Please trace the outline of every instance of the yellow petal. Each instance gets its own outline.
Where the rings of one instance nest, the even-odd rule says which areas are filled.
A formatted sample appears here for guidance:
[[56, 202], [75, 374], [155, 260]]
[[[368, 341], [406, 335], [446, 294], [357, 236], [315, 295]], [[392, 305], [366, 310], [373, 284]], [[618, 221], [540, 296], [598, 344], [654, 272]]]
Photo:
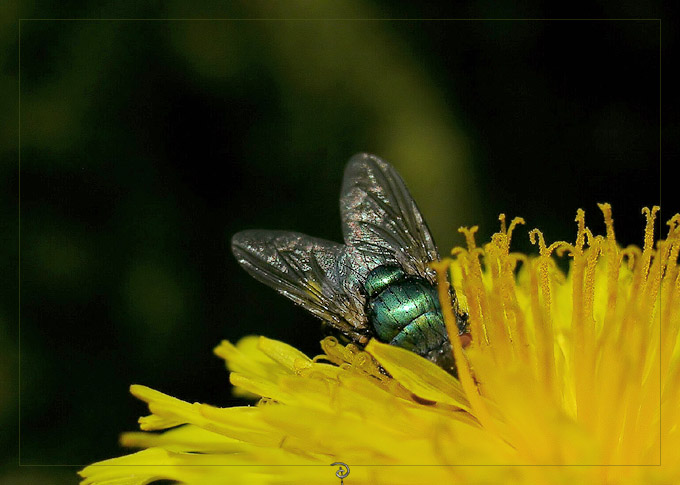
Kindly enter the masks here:
[[469, 403], [459, 381], [445, 371], [428, 360], [402, 348], [382, 343], [372, 338], [366, 348], [398, 382], [417, 396], [426, 400], [452, 405], [468, 411], [470, 410]]

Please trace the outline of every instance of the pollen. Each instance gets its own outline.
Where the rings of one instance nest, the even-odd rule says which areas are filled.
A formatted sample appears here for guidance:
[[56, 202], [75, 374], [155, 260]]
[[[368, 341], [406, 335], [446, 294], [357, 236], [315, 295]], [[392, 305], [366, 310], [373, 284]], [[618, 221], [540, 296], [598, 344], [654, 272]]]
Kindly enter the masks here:
[[[606, 234], [596, 236], [588, 227], [583, 209], [575, 214], [575, 242], [548, 242], [538, 229], [528, 230], [529, 240], [537, 247], [534, 255], [512, 252], [512, 240], [527, 235], [524, 219], [500, 217], [500, 230], [481, 246], [476, 241], [477, 228], [460, 228], [466, 245], [452, 250], [450, 257], [433, 264], [438, 276], [438, 293], [458, 372], [458, 379], [413, 352], [372, 340], [364, 347], [327, 338], [321, 342], [322, 353], [312, 359], [283, 342], [251, 335], [234, 344], [224, 341], [214, 351], [226, 364], [236, 393], [254, 404], [224, 408], [182, 401], [143, 386], [131, 386], [132, 394], [148, 404], [150, 415], [139, 419], [141, 431], [122, 434], [121, 444], [138, 452], [91, 465], [80, 471], [84, 484], [144, 484], [163, 479], [187, 484], [236, 483], [338, 483], [330, 463], [347, 462], [351, 471], [345, 484], [383, 483], [652, 484], [680, 483], [680, 465], [676, 457], [680, 444], [680, 307], [680, 214], [669, 219], [666, 239], [654, 239], [659, 207], [642, 210], [641, 246], [621, 247], [616, 240], [611, 206], [599, 204]], [[462, 310], [469, 314], [469, 335], [459, 338], [455, 312]], [[448, 285], [455, 289], [460, 309], [452, 308]], [[568, 261], [568, 271], [560, 270], [559, 257]]]

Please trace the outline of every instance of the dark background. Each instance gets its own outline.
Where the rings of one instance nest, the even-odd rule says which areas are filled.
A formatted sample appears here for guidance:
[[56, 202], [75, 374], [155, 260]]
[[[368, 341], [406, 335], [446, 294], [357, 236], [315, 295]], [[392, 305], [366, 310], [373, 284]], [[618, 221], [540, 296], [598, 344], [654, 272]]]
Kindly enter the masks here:
[[[534, 251], [525, 234], [534, 226], [542, 229], [548, 241], [574, 238], [576, 209], [585, 208], [587, 224], [598, 234], [604, 229], [596, 202], [611, 202], [620, 243], [641, 245], [644, 221], [639, 209], [659, 203], [660, 158], [659, 113], [660, 22], [653, 20], [597, 21], [273, 20], [155, 21], [22, 20], [20, 29], [21, 70], [12, 54], [3, 59], [5, 82], [21, 79], [21, 166], [3, 168], [1, 193], [8, 200], [6, 241], [12, 241], [20, 191], [21, 464], [82, 465], [123, 453], [116, 443], [119, 432], [134, 429], [145, 408], [127, 393], [130, 383], [144, 384], [185, 400], [226, 406], [235, 404], [223, 364], [211, 351], [221, 341], [255, 333], [281, 339], [313, 355], [319, 352], [320, 326], [315, 319], [243, 272], [231, 257], [228, 240], [237, 231], [250, 228], [288, 229], [341, 241], [338, 196], [344, 165], [354, 152], [370, 151], [392, 162], [403, 175], [431, 227], [442, 253], [464, 242], [456, 228], [479, 224], [480, 244], [498, 229], [498, 213], [523, 216], [527, 222], [514, 239], [515, 250]], [[342, 5], [305, 3], [305, 8], [236, 4], [203, 12], [201, 17], [329, 18], [432, 17], [405, 2], [349, 2]], [[4, 297], [0, 322], [1, 367], [0, 408], [0, 449], [14, 448], [19, 408], [18, 396], [6, 390], [18, 385], [19, 335], [16, 293]], [[126, 10], [103, 2], [73, 3], [70, 10], [26, 8], [22, 18], [187, 17], [180, 4]], [[71, 468], [29, 469], [42, 482], [73, 483]], [[18, 33], [5, 41], [18, 50]], [[467, 12], [473, 17], [486, 16], [483, 8]], [[4, 273], [15, 277], [18, 270], [10, 263]], [[6, 250], [7, 261], [18, 254], [15, 247]], [[678, 207], [666, 207], [663, 223]], [[612, 17], [604, 8], [595, 16]], [[18, 461], [18, 449], [6, 462]]]

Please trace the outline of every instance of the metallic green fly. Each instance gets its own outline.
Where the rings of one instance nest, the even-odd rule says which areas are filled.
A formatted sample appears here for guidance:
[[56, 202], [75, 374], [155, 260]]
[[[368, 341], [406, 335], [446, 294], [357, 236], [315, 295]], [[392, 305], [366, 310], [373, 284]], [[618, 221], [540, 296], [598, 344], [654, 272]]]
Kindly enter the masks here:
[[[436, 274], [427, 264], [439, 259], [439, 254], [428, 227], [402, 179], [393, 167], [379, 158], [369, 154], [358, 154], [351, 159], [346, 167], [340, 198], [344, 245], [293, 232], [268, 230], [252, 230], [240, 232], [233, 236], [232, 249], [239, 263], [256, 279], [268, 285], [318, 317], [353, 341], [361, 345], [374, 338], [415, 352], [455, 375], [456, 369], [437, 293]], [[460, 336], [466, 332], [467, 315], [456, 310], [456, 318]], [[454, 310], [458, 308], [455, 292], [451, 288], [450, 295]]]

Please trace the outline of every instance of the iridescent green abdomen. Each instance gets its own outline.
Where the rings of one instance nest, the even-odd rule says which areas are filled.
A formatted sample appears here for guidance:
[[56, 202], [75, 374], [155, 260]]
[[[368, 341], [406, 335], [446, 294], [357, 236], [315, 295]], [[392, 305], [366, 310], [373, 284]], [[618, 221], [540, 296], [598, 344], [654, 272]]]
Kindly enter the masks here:
[[366, 309], [368, 320], [373, 326], [377, 336], [381, 340], [431, 358], [435, 354], [439, 354], [443, 347], [448, 347], [448, 338], [437, 293], [437, 288], [423, 278], [406, 274], [399, 266], [384, 265], [373, 269], [368, 275], [364, 285], [367, 298]]

